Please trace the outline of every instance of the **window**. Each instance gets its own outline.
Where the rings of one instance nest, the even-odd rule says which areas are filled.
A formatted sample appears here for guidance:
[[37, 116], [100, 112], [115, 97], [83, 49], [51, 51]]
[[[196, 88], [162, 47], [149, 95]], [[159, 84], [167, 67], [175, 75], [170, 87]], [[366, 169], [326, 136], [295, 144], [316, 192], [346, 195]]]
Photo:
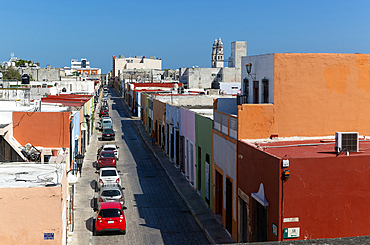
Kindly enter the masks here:
[[103, 218], [107, 218], [120, 217], [121, 214], [122, 216], [122, 213], [120, 209], [103, 209], [99, 212], [99, 216], [101, 216]]
[[269, 103], [269, 80], [267, 79], [262, 79], [263, 91], [263, 103]]
[[119, 190], [105, 190], [107, 191], [102, 191], [101, 197], [102, 196], [110, 196], [108, 197], [120, 196], [121, 194]]
[[259, 102], [259, 81], [253, 81], [253, 103], [258, 104]]
[[106, 170], [102, 171], [102, 172], [101, 176], [106, 177], [113, 176], [117, 176], [117, 174], [115, 170]]
[[247, 98], [245, 99], [248, 100], [249, 92], [249, 80], [246, 78], [244, 78], [243, 83], [244, 88], [243, 89], [243, 96], [244, 94]]

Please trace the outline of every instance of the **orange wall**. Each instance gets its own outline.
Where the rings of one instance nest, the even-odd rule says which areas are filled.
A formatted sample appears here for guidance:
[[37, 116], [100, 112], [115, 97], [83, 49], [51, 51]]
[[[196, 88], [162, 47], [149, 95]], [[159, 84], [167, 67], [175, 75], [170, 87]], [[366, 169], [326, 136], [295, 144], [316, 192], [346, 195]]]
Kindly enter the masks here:
[[[45, 187], [23, 188], [0, 188], [1, 203], [0, 216], [2, 220], [0, 223], [0, 244], [7, 244], [62, 244], [62, 211], [61, 186], [56, 187]], [[54, 240], [44, 241], [44, 233], [54, 233]]]
[[248, 139], [267, 138], [276, 133], [280, 137], [303, 136], [322, 136], [333, 135], [337, 131], [357, 131], [361, 134], [370, 135], [370, 86], [370, 54], [274, 54], [274, 104], [244, 104], [239, 107], [238, 119], [239, 123], [239, 139]]
[[71, 112], [13, 112], [13, 134], [20, 144], [24, 146], [25, 144], [30, 143], [35, 146], [62, 148], [61, 147], [69, 148], [69, 116]]

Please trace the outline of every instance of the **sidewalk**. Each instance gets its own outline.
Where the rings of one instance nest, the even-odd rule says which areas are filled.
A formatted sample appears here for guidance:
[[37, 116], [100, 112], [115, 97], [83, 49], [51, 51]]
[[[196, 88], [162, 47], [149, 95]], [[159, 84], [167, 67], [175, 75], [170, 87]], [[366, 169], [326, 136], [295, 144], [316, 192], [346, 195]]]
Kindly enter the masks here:
[[74, 231], [72, 235], [68, 239], [68, 244], [75, 245], [88, 244], [92, 244], [93, 224], [93, 217], [94, 213], [93, 208], [93, 201], [95, 182], [94, 178], [95, 176], [95, 168], [93, 165], [96, 160], [97, 145], [98, 137], [98, 130], [94, 128], [97, 122], [98, 115], [95, 113], [95, 118], [94, 127], [93, 133], [91, 137], [89, 146], [87, 148], [81, 173], [81, 178], [78, 173], [78, 182], [74, 186], [75, 190], [74, 201]]
[[[140, 121], [139, 118], [133, 117], [131, 118], [139, 120], [134, 120], [135, 125], [137, 126], [144, 141], [151, 150], [162, 166], [179, 194], [206, 235], [209, 241], [213, 244], [235, 243], [234, 239], [231, 236], [228, 231], [224, 228], [222, 224], [217, 221], [215, 216], [211, 210], [206, 206], [204, 201], [193, 187], [192, 188], [185, 177], [169, 158], [160, 148], [158, 145], [152, 146], [150, 135]], [[132, 114], [122, 97], [122, 103], [127, 113], [131, 116]]]

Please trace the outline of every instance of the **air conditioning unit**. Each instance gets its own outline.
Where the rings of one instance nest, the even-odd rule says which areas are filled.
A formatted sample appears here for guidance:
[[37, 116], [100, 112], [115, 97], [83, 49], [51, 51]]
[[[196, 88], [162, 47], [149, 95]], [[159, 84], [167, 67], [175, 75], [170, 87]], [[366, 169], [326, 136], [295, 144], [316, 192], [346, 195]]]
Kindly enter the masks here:
[[359, 146], [359, 136], [358, 132], [336, 132], [335, 135], [335, 151], [338, 153], [344, 150], [345, 149], [349, 152], [358, 152]]

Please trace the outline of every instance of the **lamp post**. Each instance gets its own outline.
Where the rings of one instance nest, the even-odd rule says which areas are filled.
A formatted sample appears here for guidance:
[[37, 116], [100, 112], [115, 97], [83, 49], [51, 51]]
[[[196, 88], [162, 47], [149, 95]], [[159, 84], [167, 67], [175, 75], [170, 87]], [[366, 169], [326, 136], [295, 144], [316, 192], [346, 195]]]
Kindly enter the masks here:
[[[78, 167], [77, 168], [78, 171], [82, 166], [84, 157], [85, 156], [81, 154], [77, 154], [79, 155], [75, 156], [75, 160], [77, 164]], [[74, 175], [74, 172], [73, 173]]]
[[251, 73], [252, 65], [252, 63], [248, 63], [250, 64], [246, 64], [246, 68], [248, 76], [253, 77], [251, 78], [256, 79], [256, 73]]

